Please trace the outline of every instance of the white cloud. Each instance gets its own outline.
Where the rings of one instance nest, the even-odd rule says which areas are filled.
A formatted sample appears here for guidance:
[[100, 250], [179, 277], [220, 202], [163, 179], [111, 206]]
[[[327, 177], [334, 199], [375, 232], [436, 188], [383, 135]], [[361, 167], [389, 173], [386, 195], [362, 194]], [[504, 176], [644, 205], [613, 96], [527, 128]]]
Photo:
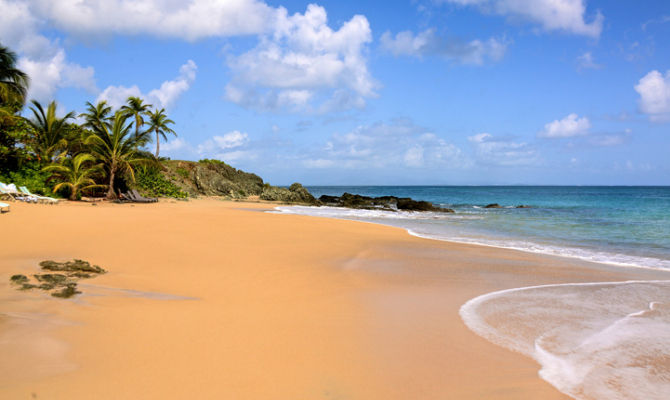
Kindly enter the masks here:
[[468, 138], [475, 148], [475, 152], [478, 163], [485, 165], [489, 165], [509, 167], [535, 165], [540, 161], [539, 155], [533, 147], [524, 142], [516, 142], [509, 140], [496, 138], [486, 132], [471, 136]]
[[273, 8], [261, 1], [251, 0], [218, 1], [212, 0], [86, 0], [31, 0], [30, 3], [35, 13], [50, 21], [57, 28], [65, 32], [82, 37], [93, 35], [123, 34], [132, 35], [146, 34], [161, 37], [170, 37], [193, 40], [211, 37], [220, 37], [238, 35], [257, 34], [269, 31], [275, 26], [276, 21], [285, 10], [281, 8]]
[[303, 160], [303, 166], [310, 168], [328, 168], [335, 167], [348, 169], [365, 168], [381, 169], [402, 167], [419, 168], [466, 168], [472, 163], [462, 153], [458, 147], [431, 133], [407, 120], [396, 120], [389, 124], [384, 123], [362, 126], [344, 134], [334, 134], [322, 148], [306, 156]]
[[189, 147], [188, 143], [184, 140], [180, 138], [175, 138], [165, 143], [161, 143], [161, 151], [164, 153], [170, 153], [185, 149]]
[[444, 38], [437, 36], [434, 29], [428, 29], [417, 34], [410, 31], [401, 31], [394, 36], [388, 31], [383, 34], [381, 38], [382, 48], [396, 56], [402, 55], [420, 57], [434, 55], [465, 64], [481, 65], [487, 60], [495, 62], [503, 58], [509, 43], [503, 39], [490, 38], [486, 41], [476, 40], [466, 42], [453, 38]]
[[[93, 71], [67, 62], [63, 53], [54, 59], [61, 47], [38, 33], [41, 28], [55, 28], [64, 33], [90, 41], [102, 36], [115, 35], [146, 35], [190, 40], [245, 35], [259, 35], [259, 45], [244, 54], [229, 57], [228, 64], [233, 77], [226, 88], [226, 98], [243, 106], [265, 109], [285, 108], [296, 111], [314, 111], [319, 112], [365, 106], [365, 99], [373, 97], [376, 85], [367, 68], [367, 44], [372, 40], [368, 20], [357, 14], [335, 31], [328, 26], [325, 8], [309, 4], [305, 13], [290, 15], [284, 7], [273, 7], [259, 0], [222, 1], [218, 0], [61, 0], [57, 2], [49, 0], [0, 0], [0, 38], [29, 60], [24, 62], [33, 72], [44, 71], [49, 73], [36, 74], [34, 86], [41, 96], [52, 96], [59, 87], [74, 86], [94, 90]], [[191, 79], [187, 78], [165, 84], [148, 95], [167, 108], [188, 86]], [[138, 94], [135, 87], [116, 86], [105, 89], [108, 96], [113, 97], [112, 91]], [[42, 51], [45, 46], [55, 50], [49, 52]]]
[[243, 153], [239, 148], [245, 145], [249, 142], [248, 134], [235, 130], [219, 136], [220, 135], [215, 136], [201, 144], [197, 148], [197, 153], [203, 157], [212, 157], [220, 159], [230, 159], [231, 155], [238, 159]]
[[602, 65], [598, 64], [595, 60], [591, 52], [586, 52], [581, 55], [577, 57], [578, 69], [582, 70], [583, 69], [598, 69], [602, 68]]
[[538, 137], [547, 138], [564, 138], [587, 135], [591, 125], [589, 119], [586, 117], [579, 118], [577, 114], [572, 113], [560, 120], [555, 120], [545, 125], [543, 130], [538, 133]]
[[670, 120], [670, 70], [666, 71], [665, 76], [657, 70], [653, 70], [643, 77], [634, 88], [640, 96], [639, 103], [640, 110], [644, 113], [649, 115], [650, 119], [657, 122], [664, 122]]
[[69, 87], [81, 88], [91, 92], [97, 92], [94, 77], [94, 69], [90, 67], [84, 67], [68, 61], [65, 51], [57, 41], [53, 41], [38, 33], [43, 22], [34, 16], [29, 3], [6, 0], [0, 0], [0, 37], [3, 45], [8, 46], [19, 54], [17, 66], [28, 74], [31, 80], [28, 97], [44, 102], [53, 99], [55, 92], [58, 88]]
[[546, 31], [560, 31], [597, 38], [599, 37], [602, 30], [604, 17], [600, 12], [596, 12], [595, 16], [589, 24], [585, 20], [586, 11], [585, 0], [435, 0], [439, 2], [447, 2], [466, 6], [470, 5], [477, 6], [484, 12], [490, 12], [506, 16], [528, 20], [540, 24]]
[[297, 13], [291, 16], [283, 14], [277, 21], [276, 29], [271, 34], [263, 35], [258, 45], [251, 50], [238, 56], [229, 56], [228, 65], [233, 73], [233, 78], [226, 88], [226, 99], [246, 107], [265, 109], [287, 108], [296, 111], [328, 111], [334, 108], [363, 107], [366, 98], [375, 96], [374, 90], [376, 85], [369, 73], [365, 54], [366, 46], [372, 39], [368, 20], [363, 16], [357, 14], [335, 31], [327, 25], [327, 15], [324, 8], [310, 4], [304, 14]]
[[140, 97], [156, 108], [171, 108], [177, 100], [185, 91], [189, 89], [196, 76], [197, 66], [192, 60], [188, 60], [185, 64], [181, 66], [179, 75], [173, 80], [166, 81], [161, 84], [160, 88], [151, 90], [147, 95], [143, 94], [138, 86], [134, 85], [130, 87], [120, 86], [109, 86], [100, 93], [95, 102], [104, 100], [114, 108], [118, 108], [126, 103], [127, 98], [131, 96]]

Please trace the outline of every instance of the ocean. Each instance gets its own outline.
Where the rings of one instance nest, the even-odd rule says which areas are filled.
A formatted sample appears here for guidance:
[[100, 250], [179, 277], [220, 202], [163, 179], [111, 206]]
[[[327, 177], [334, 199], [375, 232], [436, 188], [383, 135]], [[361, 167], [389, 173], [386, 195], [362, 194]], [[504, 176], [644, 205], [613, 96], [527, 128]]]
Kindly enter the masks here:
[[[670, 187], [456, 186], [312, 186], [307, 189], [316, 197], [325, 194], [338, 196], [345, 192], [370, 196], [391, 195], [429, 201], [436, 205], [454, 209], [455, 214], [358, 210], [329, 207], [278, 207], [276, 212], [365, 221], [405, 228], [410, 234], [433, 239], [473, 243], [576, 258], [595, 262], [635, 267], [670, 270]], [[665, 400], [670, 398], [670, 281], [648, 281], [574, 283], [518, 288], [486, 294], [470, 300], [461, 307], [460, 314], [465, 324], [474, 332], [492, 342], [535, 359], [541, 365], [540, 376], [559, 390], [575, 399], [640, 400]], [[483, 208], [490, 203], [498, 203], [502, 208]], [[531, 208], [517, 208], [520, 204]]]
[[[429, 201], [436, 205], [454, 209], [455, 214], [357, 210], [329, 207], [279, 207], [280, 212], [366, 221], [406, 228], [410, 234], [435, 239], [479, 244], [575, 258], [602, 263], [649, 268], [670, 269], [670, 187], [494, 186], [307, 186], [308, 190], [316, 197], [326, 194], [338, 196], [346, 192], [374, 197], [388, 195]], [[486, 210], [485, 205], [497, 203], [504, 208]], [[525, 205], [531, 208], [515, 208], [520, 205]]]

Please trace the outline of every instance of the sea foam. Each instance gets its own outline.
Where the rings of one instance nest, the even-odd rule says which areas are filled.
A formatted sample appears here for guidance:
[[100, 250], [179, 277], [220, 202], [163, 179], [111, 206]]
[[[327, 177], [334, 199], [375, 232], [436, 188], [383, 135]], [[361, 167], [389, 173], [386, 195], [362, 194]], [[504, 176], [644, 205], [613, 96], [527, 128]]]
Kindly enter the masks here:
[[541, 364], [540, 376], [562, 392], [576, 399], [595, 399], [622, 400], [626, 399], [667, 400], [670, 396], [670, 281], [630, 281], [626, 282], [548, 285], [507, 290], [484, 295], [471, 300], [462, 306], [460, 312], [462, 319], [471, 330], [492, 342], [533, 358]]
[[309, 215], [313, 216], [370, 222], [404, 228], [411, 235], [424, 238], [488, 246], [556, 256], [580, 259], [585, 261], [630, 267], [670, 270], [670, 259], [663, 259], [641, 255], [625, 254], [609, 249], [605, 250], [591, 247], [580, 247], [578, 243], [571, 244], [563, 243], [539, 242], [534, 240], [511, 236], [507, 237], [493, 236], [485, 232], [481, 233], [467, 229], [467, 225], [485, 218], [485, 215], [460, 212], [455, 214], [447, 213], [400, 211], [371, 210], [331, 207], [288, 206], [275, 207], [275, 212], [287, 214]]

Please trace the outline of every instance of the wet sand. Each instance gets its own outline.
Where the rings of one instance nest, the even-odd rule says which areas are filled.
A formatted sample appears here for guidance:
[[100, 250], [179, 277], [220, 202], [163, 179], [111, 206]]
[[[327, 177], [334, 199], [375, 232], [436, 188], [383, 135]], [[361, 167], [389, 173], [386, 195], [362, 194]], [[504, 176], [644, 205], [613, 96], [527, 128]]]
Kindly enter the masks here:
[[[467, 329], [458, 313], [460, 306], [473, 297], [496, 290], [541, 284], [639, 279], [670, 279], [670, 274], [648, 270], [619, 268], [507, 250], [435, 241], [409, 236], [404, 230], [364, 223], [255, 212], [270, 205], [202, 199], [185, 202], [163, 201], [157, 204], [66, 203], [55, 206], [12, 203], [12, 211], [0, 217], [3, 234], [0, 252], [0, 398], [77, 399], [181, 399], [185, 398], [284, 399], [561, 399], [566, 397], [538, 377], [538, 365], [532, 360], [487, 342]], [[61, 261], [80, 258], [108, 269], [109, 273], [79, 284], [84, 294], [70, 300], [57, 299], [40, 292], [20, 292], [9, 286], [10, 275], [38, 273], [38, 261], [49, 259]]]

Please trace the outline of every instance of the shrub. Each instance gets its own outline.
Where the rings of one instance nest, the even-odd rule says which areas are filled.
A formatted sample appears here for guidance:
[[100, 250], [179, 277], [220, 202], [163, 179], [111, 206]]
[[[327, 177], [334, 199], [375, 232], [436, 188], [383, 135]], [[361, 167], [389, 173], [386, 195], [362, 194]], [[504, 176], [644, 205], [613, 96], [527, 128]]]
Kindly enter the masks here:
[[179, 167], [177, 168], [176, 169], [176, 173], [185, 179], [188, 179], [190, 174], [188, 170], [184, 168], [180, 167]]
[[26, 186], [32, 193], [43, 195], [53, 196], [52, 187], [47, 181], [50, 174], [47, 172], [42, 172], [37, 165], [32, 165], [30, 166], [25, 166], [21, 169], [9, 172], [4, 175], [0, 174], [0, 182], [7, 184], [14, 183], [17, 187]]
[[163, 175], [158, 168], [139, 168], [136, 174], [136, 185], [149, 196], [160, 197], [187, 198], [188, 194], [182, 190]]

